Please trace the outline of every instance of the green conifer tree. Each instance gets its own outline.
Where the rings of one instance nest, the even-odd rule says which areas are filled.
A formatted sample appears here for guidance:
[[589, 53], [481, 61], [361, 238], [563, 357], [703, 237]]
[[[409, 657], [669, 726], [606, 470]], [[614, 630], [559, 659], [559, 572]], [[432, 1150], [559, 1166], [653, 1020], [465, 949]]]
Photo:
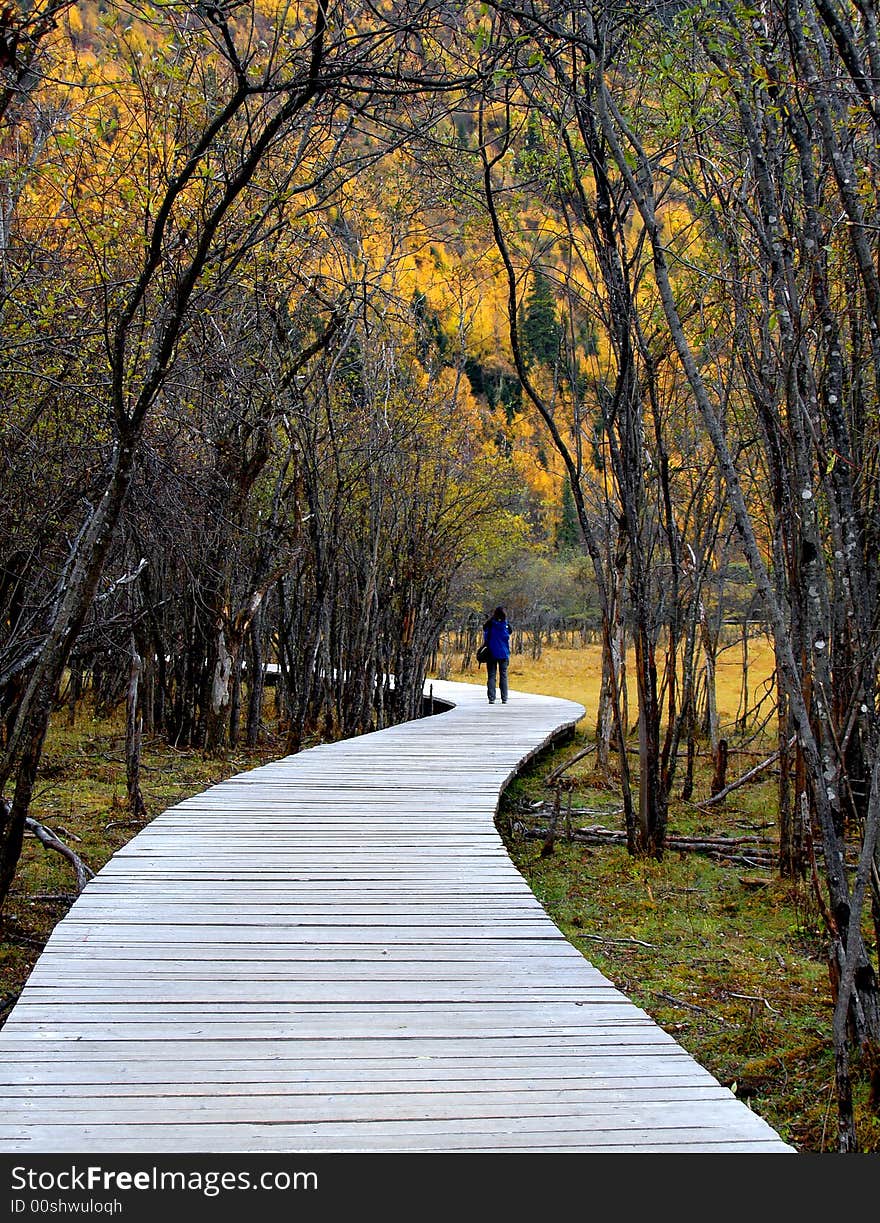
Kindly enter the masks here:
[[556, 304], [550, 283], [543, 273], [535, 272], [529, 294], [521, 314], [520, 336], [525, 364], [529, 368], [536, 364], [552, 367], [558, 359], [562, 337], [562, 328], [557, 316]]
[[581, 545], [581, 532], [570, 480], [566, 475], [562, 488], [561, 513], [556, 535], [557, 550], [562, 553], [576, 550]]

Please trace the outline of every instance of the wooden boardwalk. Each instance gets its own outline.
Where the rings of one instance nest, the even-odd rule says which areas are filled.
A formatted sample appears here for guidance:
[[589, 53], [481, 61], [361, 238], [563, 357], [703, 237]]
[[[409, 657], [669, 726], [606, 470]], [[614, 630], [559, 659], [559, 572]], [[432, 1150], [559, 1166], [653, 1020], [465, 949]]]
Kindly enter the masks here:
[[5, 1102], [0, 1128], [0, 1150], [23, 1152], [613, 1151], [778, 1152], [792, 1149], [584, 959], [553, 925], [508, 857], [492, 822], [501, 788], [523, 760], [584, 711], [570, 702], [512, 692], [509, 704], [489, 707], [482, 688], [434, 682], [434, 693], [456, 703], [452, 711], [356, 739], [318, 747], [232, 778], [164, 812], [113, 857], [58, 925], [0, 1035], [0, 1076]]

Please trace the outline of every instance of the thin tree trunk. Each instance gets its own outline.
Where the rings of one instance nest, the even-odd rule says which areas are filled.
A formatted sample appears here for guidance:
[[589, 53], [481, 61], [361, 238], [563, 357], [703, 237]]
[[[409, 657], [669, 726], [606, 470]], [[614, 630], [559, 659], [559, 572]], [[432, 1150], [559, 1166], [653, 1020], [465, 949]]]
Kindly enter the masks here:
[[263, 644], [262, 640], [264, 619], [261, 607], [255, 615], [250, 628], [249, 640], [250, 644], [248, 667], [248, 702], [246, 740], [249, 747], [254, 748], [259, 744], [265, 677], [264, 678]]
[[145, 820], [147, 813], [140, 786], [140, 774], [143, 721], [139, 711], [139, 685], [142, 669], [142, 660], [138, 650], [134, 635], [132, 634], [130, 646], [131, 653], [129, 675], [126, 697], [126, 773], [128, 805], [134, 819]]
[[82, 696], [83, 682], [83, 672], [80, 666], [71, 664], [69, 670], [68, 714], [67, 723], [70, 728], [75, 726], [78, 703]]
[[616, 689], [611, 672], [614, 662], [609, 645], [612, 633], [604, 633], [602, 640], [602, 676], [598, 703], [596, 732], [597, 766], [602, 772], [607, 774], [610, 764], [614, 719], [612, 705], [613, 693]]
[[45, 644], [20, 702], [4, 753], [0, 759], [0, 790], [14, 774], [15, 789], [8, 817], [0, 822], [0, 906], [4, 901], [14, 876], [23, 843], [24, 822], [27, 817], [38, 767], [55, 697], [71, 650], [91, 605], [130, 485], [134, 458], [133, 443], [127, 442], [117, 447], [114, 463], [102, 498], [77, 542], [77, 554]]
[[725, 789], [729, 755], [728, 741], [724, 738], [719, 738], [717, 750], [714, 756], [714, 769], [710, 789], [711, 797], [718, 797]]
[[229, 740], [230, 746], [235, 747], [238, 742], [240, 730], [242, 695], [242, 659], [240, 655], [236, 660], [232, 678], [229, 720]]
[[227, 644], [226, 627], [222, 622], [216, 626], [214, 644], [214, 660], [208, 688], [204, 743], [206, 752], [221, 752], [228, 745], [229, 711], [231, 700], [231, 683], [237, 661], [234, 643]]
[[738, 713], [736, 721], [737, 730], [744, 735], [747, 731], [748, 727], [749, 695], [749, 649], [748, 620], [744, 617], [742, 626], [741, 647], [741, 689]]

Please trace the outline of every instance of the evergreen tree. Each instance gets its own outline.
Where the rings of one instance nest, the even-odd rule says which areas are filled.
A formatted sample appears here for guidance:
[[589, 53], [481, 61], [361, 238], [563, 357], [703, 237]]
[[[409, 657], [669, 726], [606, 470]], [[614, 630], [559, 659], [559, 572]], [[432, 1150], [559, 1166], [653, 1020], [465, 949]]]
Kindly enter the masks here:
[[537, 364], [543, 364], [551, 368], [558, 359], [562, 336], [562, 328], [557, 316], [556, 303], [549, 280], [540, 272], [536, 272], [521, 318], [520, 334], [524, 359], [527, 368]]
[[560, 519], [557, 529], [556, 545], [558, 551], [563, 553], [577, 550], [582, 542], [580, 528], [570, 480], [567, 476], [563, 481]]
[[442, 364], [448, 344], [448, 340], [437, 313], [430, 308], [426, 295], [417, 289], [413, 295], [411, 305], [419, 359], [423, 367], [427, 367], [433, 357], [439, 357]]

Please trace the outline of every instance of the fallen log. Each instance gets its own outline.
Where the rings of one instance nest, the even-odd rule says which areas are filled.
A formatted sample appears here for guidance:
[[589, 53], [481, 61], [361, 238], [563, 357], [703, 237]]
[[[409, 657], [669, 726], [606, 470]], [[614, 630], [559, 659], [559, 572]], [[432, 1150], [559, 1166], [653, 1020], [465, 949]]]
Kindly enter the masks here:
[[[745, 865], [774, 867], [779, 859], [773, 842], [760, 841], [753, 837], [727, 838], [710, 838], [680, 837], [671, 835], [666, 838], [665, 849], [677, 852], [695, 852]], [[586, 844], [626, 845], [626, 832], [599, 827], [572, 829], [570, 841]], [[546, 826], [522, 826], [521, 837], [530, 840], [546, 840], [551, 829]]]
[[45, 847], [57, 852], [67, 859], [73, 867], [76, 877], [77, 893], [82, 892], [88, 880], [94, 877], [94, 873], [71, 848], [50, 829], [31, 817], [26, 817], [25, 822], [25, 828], [33, 834]]

